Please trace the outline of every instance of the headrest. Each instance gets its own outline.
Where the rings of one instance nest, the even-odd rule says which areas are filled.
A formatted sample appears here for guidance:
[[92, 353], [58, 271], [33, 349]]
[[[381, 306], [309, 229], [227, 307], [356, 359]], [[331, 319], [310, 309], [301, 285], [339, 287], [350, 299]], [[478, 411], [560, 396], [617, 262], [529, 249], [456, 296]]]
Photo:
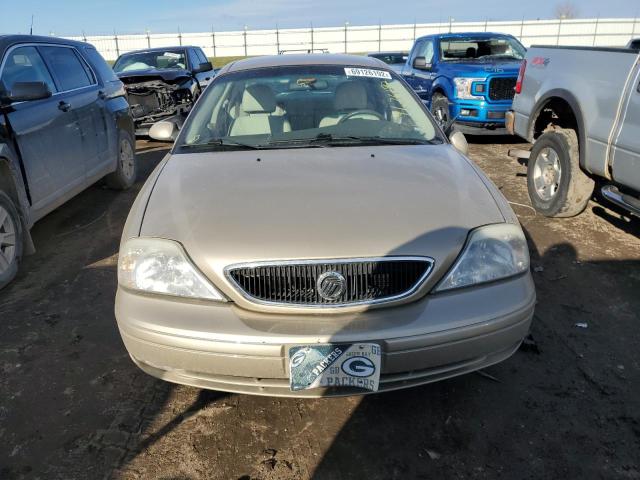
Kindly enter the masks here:
[[466, 49], [466, 52], [465, 57], [468, 58], [475, 58], [476, 56], [476, 48], [472, 47], [470, 47]]
[[269, 86], [262, 84], [255, 84], [246, 88], [242, 95], [241, 108], [245, 113], [271, 113], [275, 111], [276, 107], [276, 103], [275, 94]]
[[484, 43], [479, 43], [478, 46], [477, 52], [477, 56], [479, 57], [492, 54], [491, 49], [491, 48], [488, 44]]
[[366, 90], [363, 84], [357, 81], [349, 81], [339, 85], [336, 89], [334, 101], [334, 108], [338, 111], [359, 110], [366, 109], [368, 104]]

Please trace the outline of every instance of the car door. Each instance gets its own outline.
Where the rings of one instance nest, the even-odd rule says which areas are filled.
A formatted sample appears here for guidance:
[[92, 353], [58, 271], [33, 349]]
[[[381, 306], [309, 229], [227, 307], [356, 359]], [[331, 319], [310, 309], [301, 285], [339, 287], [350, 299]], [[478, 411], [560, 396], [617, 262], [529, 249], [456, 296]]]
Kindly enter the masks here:
[[110, 158], [106, 124], [103, 87], [98, 84], [95, 73], [74, 47], [58, 45], [47, 45], [39, 48], [58, 86], [60, 103], [65, 105], [69, 113], [78, 121], [80, 137], [80, 149], [67, 159], [67, 167], [78, 171], [83, 168], [86, 178], [91, 178], [98, 172], [102, 170]]
[[640, 62], [636, 62], [636, 71], [632, 74], [635, 79], [634, 84], [630, 89], [630, 95], [627, 101], [621, 121], [619, 132], [614, 138], [612, 154], [612, 162], [613, 178], [621, 184], [640, 191]]
[[[423, 39], [418, 42], [411, 53], [409, 65], [409, 75], [404, 77], [424, 102], [430, 101], [431, 89], [434, 76], [434, 49], [435, 47], [433, 39]], [[425, 66], [420, 68], [416, 68], [415, 63], [415, 59], [421, 57], [425, 59]]]
[[50, 71], [44, 61], [36, 45], [15, 45], [5, 54], [0, 69], [0, 80], [6, 90], [10, 91], [15, 82], [41, 81], [47, 84], [53, 95], [46, 99], [13, 103], [5, 110], [19, 149], [29, 189], [34, 217], [38, 218], [64, 201], [65, 194], [84, 181], [84, 166], [82, 162], [80, 128], [77, 118], [67, 109], [61, 107], [65, 99], [61, 95]]

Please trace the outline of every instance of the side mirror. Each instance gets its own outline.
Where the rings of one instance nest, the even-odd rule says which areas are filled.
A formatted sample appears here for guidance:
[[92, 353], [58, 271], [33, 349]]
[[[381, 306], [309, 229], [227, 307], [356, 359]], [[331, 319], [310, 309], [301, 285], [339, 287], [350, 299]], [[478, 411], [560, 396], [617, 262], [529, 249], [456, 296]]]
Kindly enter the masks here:
[[213, 70], [213, 65], [209, 62], [206, 62], [202, 63], [192, 71], [195, 73], [200, 73], [209, 71]]
[[51, 97], [52, 93], [47, 84], [43, 82], [15, 82], [8, 91], [5, 92], [2, 97], [3, 103], [10, 103], [26, 101], [30, 101], [44, 99]]
[[160, 121], [151, 126], [149, 130], [149, 136], [153, 139], [158, 141], [169, 142], [174, 141], [177, 136], [177, 127], [175, 123], [170, 121]]
[[450, 136], [449, 134], [449, 139], [454, 148], [464, 155], [468, 155], [468, 144], [466, 138], [462, 132], [455, 130]]
[[425, 57], [416, 57], [413, 62], [413, 68], [421, 70], [428, 70], [431, 68], [431, 64], [427, 64]]

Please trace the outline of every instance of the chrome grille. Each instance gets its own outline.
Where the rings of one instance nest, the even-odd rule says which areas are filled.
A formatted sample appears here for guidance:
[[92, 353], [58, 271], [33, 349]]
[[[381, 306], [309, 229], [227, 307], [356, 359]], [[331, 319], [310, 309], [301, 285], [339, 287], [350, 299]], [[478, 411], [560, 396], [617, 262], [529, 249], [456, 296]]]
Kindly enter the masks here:
[[[300, 261], [266, 262], [232, 265], [225, 270], [227, 277], [246, 298], [259, 303], [312, 307], [336, 307], [386, 302], [403, 298], [415, 292], [428, 276], [433, 266], [433, 260], [427, 257], [382, 257], [377, 258]], [[329, 272], [335, 272], [344, 279], [344, 289], [336, 298], [328, 298], [319, 291], [318, 280]]]
[[496, 77], [491, 79], [489, 85], [489, 98], [494, 101], [507, 100], [513, 100], [515, 93], [515, 87], [517, 79], [514, 77]]

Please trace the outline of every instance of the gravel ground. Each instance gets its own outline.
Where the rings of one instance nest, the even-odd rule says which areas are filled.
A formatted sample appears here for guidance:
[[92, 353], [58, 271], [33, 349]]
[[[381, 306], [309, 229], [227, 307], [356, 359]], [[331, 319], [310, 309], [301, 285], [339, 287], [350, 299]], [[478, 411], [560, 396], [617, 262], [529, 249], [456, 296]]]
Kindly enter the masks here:
[[[472, 139], [470, 154], [511, 201], [528, 235], [539, 301], [530, 339], [512, 358], [485, 371], [405, 391], [362, 397], [311, 400], [279, 399], [219, 393], [168, 384], [145, 375], [131, 363], [116, 330], [113, 312], [119, 237], [126, 215], [140, 185], [125, 194], [94, 186], [38, 223], [33, 231], [38, 253], [26, 258], [18, 280], [0, 294], [0, 478], [5, 479], [255, 479], [562, 478], [640, 479], [640, 239], [640, 222], [626, 220], [618, 213], [595, 202], [578, 218], [553, 220], [536, 215], [529, 205], [526, 189], [526, 167], [506, 155], [513, 138]], [[161, 144], [138, 142], [144, 178], [166, 151]]]

